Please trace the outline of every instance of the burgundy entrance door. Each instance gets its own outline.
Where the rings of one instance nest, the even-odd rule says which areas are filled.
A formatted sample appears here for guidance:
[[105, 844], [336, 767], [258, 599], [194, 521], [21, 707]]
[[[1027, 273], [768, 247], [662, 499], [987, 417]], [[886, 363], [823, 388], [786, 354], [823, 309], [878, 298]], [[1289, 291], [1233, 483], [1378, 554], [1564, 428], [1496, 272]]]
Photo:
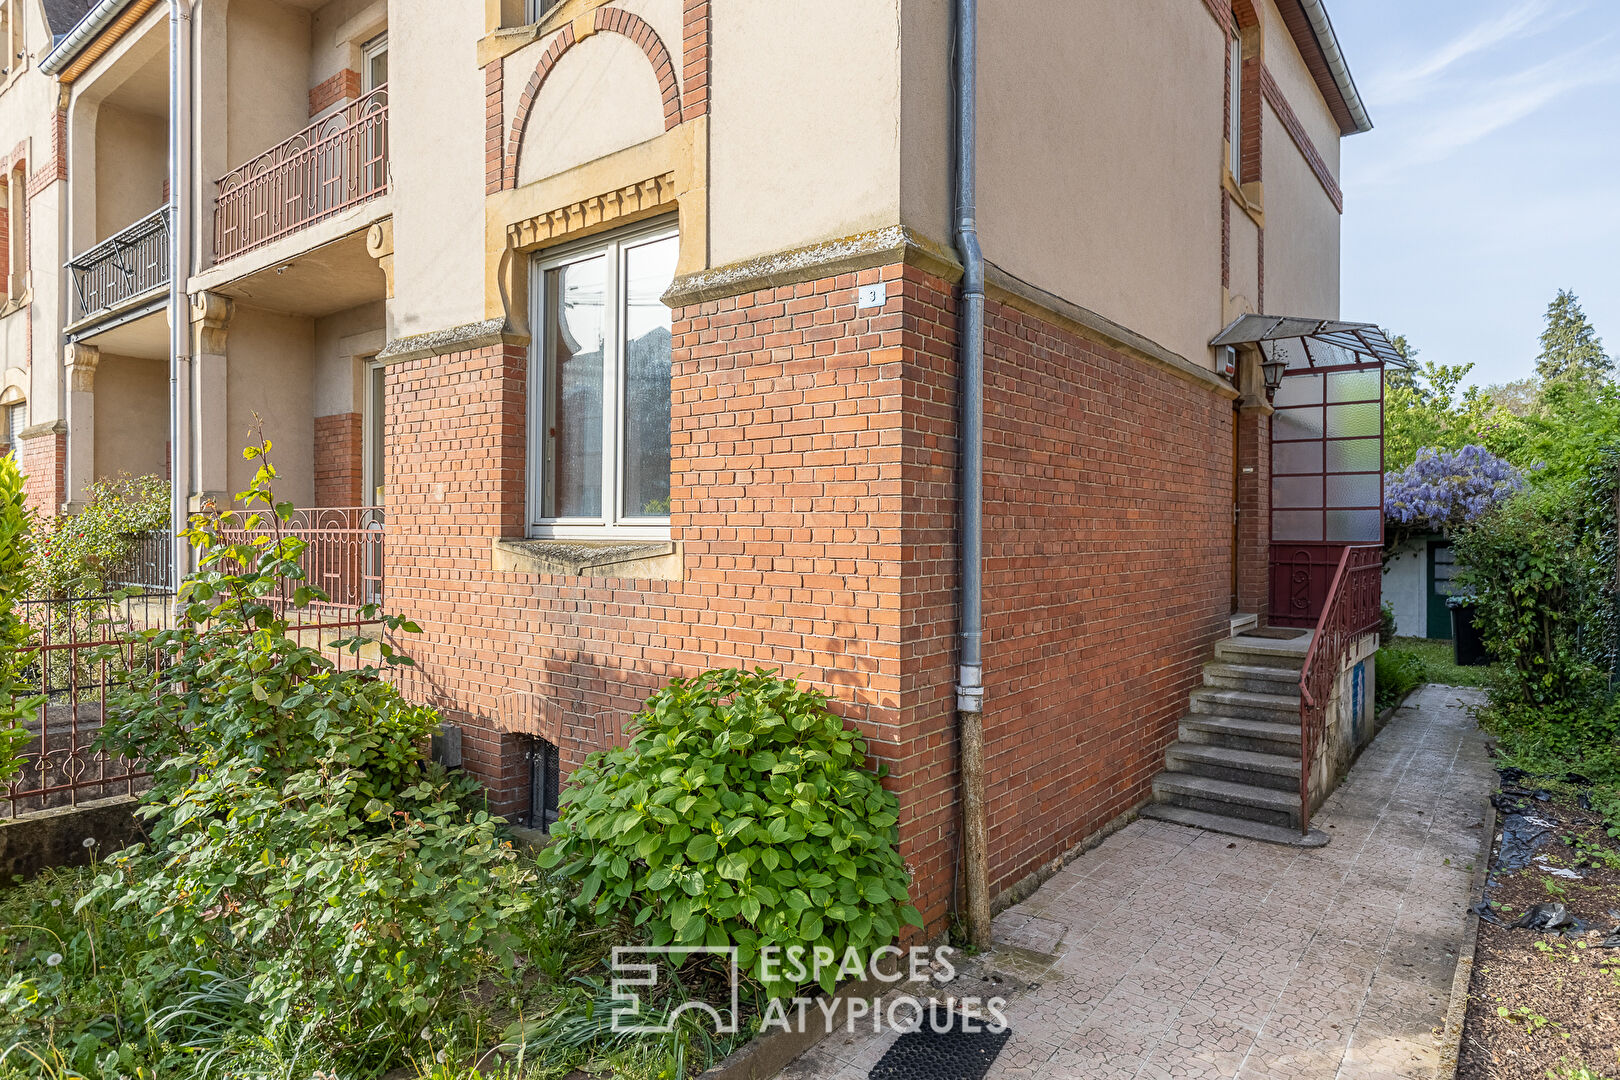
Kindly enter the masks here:
[[[1307, 363], [1289, 367], [1275, 395], [1272, 423], [1271, 572], [1271, 625], [1313, 627], [1320, 614], [1344, 546], [1351, 544], [1377, 544], [1383, 541], [1383, 369], [1377, 362], [1311, 369]], [[1298, 341], [1267, 343], [1280, 351], [1301, 350]]]

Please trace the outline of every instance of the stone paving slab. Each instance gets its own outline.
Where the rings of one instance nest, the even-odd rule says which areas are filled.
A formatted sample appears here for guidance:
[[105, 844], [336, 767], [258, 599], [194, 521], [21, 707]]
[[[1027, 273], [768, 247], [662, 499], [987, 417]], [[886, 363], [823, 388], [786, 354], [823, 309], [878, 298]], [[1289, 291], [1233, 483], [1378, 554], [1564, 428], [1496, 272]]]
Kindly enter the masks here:
[[[1312, 820], [1333, 839], [1320, 849], [1287, 848], [1167, 823], [1137, 820], [1070, 864], [1023, 903], [996, 917], [996, 951], [970, 963], [947, 994], [1004, 994], [1013, 1035], [989, 1074], [990, 1080], [1127, 1080], [1427, 1080], [1438, 1073], [1440, 1034], [1465, 923], [1472, 869], [1487, 838], [1483, 809], [1493, 776], [1484, 741], [1464, 707], [1483, 700], [1477, 691], [1428, 685], [1410, 698]], [[832, 1036], [780, 1074], [783, 1080], [862, 1080], [897, 1035], [867, 1032]]]

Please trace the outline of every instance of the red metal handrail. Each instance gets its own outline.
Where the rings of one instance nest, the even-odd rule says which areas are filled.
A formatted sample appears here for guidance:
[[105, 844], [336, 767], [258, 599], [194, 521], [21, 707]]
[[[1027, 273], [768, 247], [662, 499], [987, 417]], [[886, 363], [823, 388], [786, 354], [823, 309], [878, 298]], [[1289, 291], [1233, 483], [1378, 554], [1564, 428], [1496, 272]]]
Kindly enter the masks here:
[[380, 86], [343, 108], [322, 119], [219, 179], [215, 211], [215, 256], [220, 261], [251, 250], [385, 192], [388, 188], [388, 87]]
[[1301, 833], [1309, 833], [1311, 765], [1325, 731], [1326, 711], [1333, 684], [1346, 657], [1359, 637], [1377, 630], [1380, 620], [1382, 548], [1377, 545], [1348, 546], [1343, 550], [1305, 658], [1300, 678], [1301, 768], [1300, 775]]

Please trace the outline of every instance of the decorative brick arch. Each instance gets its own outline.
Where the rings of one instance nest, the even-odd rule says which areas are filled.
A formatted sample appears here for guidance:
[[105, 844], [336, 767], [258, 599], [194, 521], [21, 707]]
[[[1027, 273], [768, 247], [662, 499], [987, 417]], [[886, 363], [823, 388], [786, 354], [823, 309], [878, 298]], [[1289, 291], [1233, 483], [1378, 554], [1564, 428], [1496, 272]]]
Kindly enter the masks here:
[[[680, 124], [682, 119], [681, 96], [671, 55], [651, 25], [631, 12], [610, 5], [596, 8], [593, 25], [596, 32], [612, 32], [627, 37], [641, 49], [652, 66], [662, 100], [666, 132]], [[509, 189], [517, 186], [518, 157], [532, 108], [544, 83], [560, 58], [579, 41], [570, 23], [556, 36], [539, 61], [519, 100], [512, 124], [503, 170], [502, 187]]]

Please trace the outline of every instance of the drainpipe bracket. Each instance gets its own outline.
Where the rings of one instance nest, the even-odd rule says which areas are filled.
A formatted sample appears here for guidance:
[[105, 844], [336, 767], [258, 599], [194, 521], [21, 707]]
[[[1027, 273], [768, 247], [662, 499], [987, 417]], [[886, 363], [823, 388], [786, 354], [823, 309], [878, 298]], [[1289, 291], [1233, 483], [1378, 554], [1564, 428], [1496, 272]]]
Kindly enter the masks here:
[[958, 712], [973, 713], [981, 713], [984, 697], [984, 687], [982, 683], [982, 665], [963, 665], [959, 670], [959, 682], [956, 687], [957, 706]]

